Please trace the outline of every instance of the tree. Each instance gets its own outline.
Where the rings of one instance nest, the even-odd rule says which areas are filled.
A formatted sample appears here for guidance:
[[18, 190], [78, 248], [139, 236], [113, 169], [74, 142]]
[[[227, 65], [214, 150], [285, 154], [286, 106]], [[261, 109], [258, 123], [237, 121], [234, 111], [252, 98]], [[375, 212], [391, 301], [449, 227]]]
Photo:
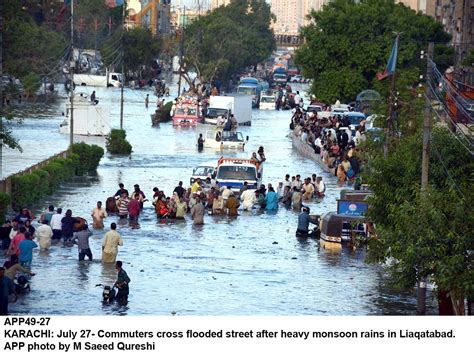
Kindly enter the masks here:
[[[75, 14], [75, 24], [77, 41], [77, 45], [83, 48], [95, 48], [96, 44], [100, 43], [109, 38], [109, 35], [122, 25], [123, 6], [119, 6], [111, 8], [108, 7], [105, 0], [79, 0], [75, 6], [74, 10]], [[111, 23], [111, 28], [109, 28], [109, 20]]]
[[469, 53], [464, 59], [460, 64], [466, 67], [473, 67], [474, 65], [474, 49], [471, 49]]
[[[219, 7], [207, 15], [200, 17], [185, 29], [184, 59], [185, 79], [192, 89], [196, 81], [205, 82], [211, 82], [215, 79], [227, 80], [239, 70], [251, 65], [255, 65], [269, 56], [276, 47], [273, 32], [270, 28], [270, 24], [273, 17], [268, 4], [263, 0], [232, 0], [229, 5]], [[193, 81], [191, 72], [197, 75]]]
[[368, 218], [376, 223], [377, 237], [369, 242], [369, 261], [387, 264], [395, 284], [401, 287], [411, 287], [419, 280], [428, 277], [435, 283], [439, 291], [447, 292], [451, 299], [457, 314], [464, 314], [463, 302], [465, 298], [472, 299], [474, 295], [474, 278], [473, 259], [474, 241], [471, 231], [474, 225], [472, 185], [470, 179], [474, 172], [474, 162], [469, 152], [461, 147], [452, 133], [443, 127], [437, 127], [432, 133], [431, 137], [429, 187], [425, 193], [420, 192], [422, 135], [420, 130], [395, 141], [390, 154], [385, 159], [380, 149], [371, 149], [368, 158], [370, 163], [366, 172], [366, 181], [370, 184], [373, 194], [369, 201]]
[[41, 76], [56, 74], [60, 67], [60, 61], [62, 57], [67, 51], [67, 44], [65, 39], [61, 34], [54, 32], [43, 26], [39, 26], [30, 18], [15, 18], [9, 21], [5, 20], [4, 27], [4, 69], [8, 74], [23, 78], [27, 75], [32, 73]]
[[417, 81], [421, 71], [412, 69], [420, 67], [419, 52], [431, 41], [445, 44], [450, 38], [443, 30], [441, 25], [428, 16], [417, 13], [402, 4], [396, 4], [390, 0], [334, 0], [325, 5], [322, 11], [311, 13], [312, 23], [301, 31], [305, 41], [296, 54], [296, 63], [301, 65], [305, 76], [314, 80], [310, 91], [319, 99], [328, 103], [336, 100], [351, 101], [363, 89], [376, 88], [376, 72], [383, 72], [395, 38], [393, 32], [402, 32], [398, 55], [397, 76], [406, 69], [410, 69], [410, 79], [412, 83]]
[[[11, 126], [10, 128], [10, 123], [15, 122], [12, 116], [8, 114], [4, 114], [3, 112], [0, 112], [0, 143], [1, 141], [0, 152], [4, 145], [5, 146], [11, 149], [15, 149], [23, 153], [23, 150], [19, 143], [17, 139], [13, 136]], [[16, 123], [22, 122], [17, 120]], [[5, 120], [7, 124], [4, 123], [4, 118]]]
[[[50, 30], [34, 18], [29, 11], [32, 4], [15, 0], [1, 0], [0, 5], [0, 14], [2, 18], [2, 26], [0, 30], [2, 34], [2, 56], [3, 62], [2, 72], [23, 80], [25, 93], [35, 92], [41, 83], [41, 76], [53, 75], [59, 70], [61, 57], [67, 49], [66, 41], [63, 35]], [[15, 119], [11, 113], [3, 110], [3, 99], [6, 94], [18, 94], [18, 86], [9, 83], [1, 92], [0, 117], [0, 137], [1, 143], [0, 150], [4, 146], [22, 151], [17, 139], [13, 136], [11, 127], [12, 123], [21, 121]]]
[[141, 73], [141, 66], [150, 66], [155, 58], [157, 58], [160, 52], [160, 44], [158, 38], [153, 36], [149, 29], [140, 27], [136, 27], [128, 30], [123, 31], [119, 29], [106, 41], [102, 45], [101, 50], [105, 65], [116, 65], [121, 62], [122, 56], [124, 60], [124, 68], [126, 73], [131, 72], [136, 72]]

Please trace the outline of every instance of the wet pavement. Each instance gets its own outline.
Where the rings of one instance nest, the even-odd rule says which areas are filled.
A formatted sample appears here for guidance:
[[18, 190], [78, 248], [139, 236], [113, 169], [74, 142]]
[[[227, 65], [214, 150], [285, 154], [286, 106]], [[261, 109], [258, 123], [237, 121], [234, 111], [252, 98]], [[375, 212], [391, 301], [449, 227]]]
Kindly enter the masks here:
[[[124, 241], [118, 256], [132, 280], [128, 306], [101, 305], [101, 290], [96, 284], [113, 284], [116, 274], [113, 267], [100, 264], [101, 241], [105, 231], [95, 231], [90, 242], [95, 261], [77, 262], [77, 248], [55, 246], [48, 252], [34, 253], [33, 270], [37, 274], [31, 281], [32, 291], [10, 307], [11, 312], [23, 314], [100, 315], [106, 314], [151, 315], [279, 315], [359, 315], [414, 314], [416, 310], [416, 296], [414, 291], [402, 292], [390, 289], [386, 284], [386, 276], [381, 266], [365, 264], [365, 249], [333, 253], [320, 249], [316, 240], [298, 241], [294, 236], [298, 214], [283, 208], [271, 215], [259, 211], [241, 212], [237, 218], [206, 216], [204, 226], [193, 226], [191, 220], [164, 223], [157, 219], [152, 204], [147, 202], [137, 226], [112, 216], [106, 219], [106, 226], [117, 221]], [[101, 161], [96, 176], [82, 177], [64, 186], [55, 194], [42, 200], [34, 210], [38, 215], [49, 204], [73, 210], [73, 215], [84, 217], [91, 221], [90, 213], [98, 199], [103, 201], [117, 190], [117, 184], [122, 181], [130, 191], [137, 182], [150, 198], [155, 185], [170, 194], [180, 179], [187, 185], [194, 166], [221, 157], [221, 152], [211, 150], [197, 151], [195, 144], [197, 130], [193, 128], [179, 129], [166, 122], [152, 128], [150, 115], [154, 110], [152, 101], [147, 111], [144, 102], [147, 90], [126, 90], [124, 124], [133, 152], [130, 158], [106, 155]], [[248, 157], [261, 146], [265, 147], [267, 161], [264, 168], [263, 181], [276, 186], [286, 174], [308, 176], [314, 173], [322, 175], [327, 185], [327, 195], [321, 202], [310, 205], [313, 214], [335, 210], [340, 190], [334, 178], [324, 172], [313, 162], [299, 156], [292, 148], [289, 132], [290, 111], [253, 111], [252, 126], [239, 129], [250, 138], [244, 152], [232, 152], [226, 155]], [[14, 130], [25, 150], [22, 155], [8, 150], [3, 154], [3, 177], [67, 148], [69, 137], [58, 133], [64, 99], [42, 108], [23, 106], [15, 111], [23, 119], [23, 124]], [[119, 127], [119, 105], [120, 93], [118, 89], [96, 89], [100, 104], [111, 105], [111, 127]], [[104, 146], [104, 138], [80, 138]], [[434, 301], [430, 298], [429, 311], [434, 312]], [[91, 89], [78, 89], [90, 93]]]

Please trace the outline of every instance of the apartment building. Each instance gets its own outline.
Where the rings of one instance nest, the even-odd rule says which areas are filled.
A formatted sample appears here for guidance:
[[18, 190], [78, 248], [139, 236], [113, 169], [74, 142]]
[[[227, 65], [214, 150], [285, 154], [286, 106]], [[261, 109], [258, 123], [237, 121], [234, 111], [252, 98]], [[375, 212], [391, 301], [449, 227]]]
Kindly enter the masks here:
[[276, 16], [276, 20], [273, 26], [273, 28], [276, 34], [293, 35], [297, 35], [302, 27], [306, 26], [310, 21], [307, 17], [312, 10], [319, 11], [325, 3], [329, 2], [331, 0], [271, 0], [271, 11]]

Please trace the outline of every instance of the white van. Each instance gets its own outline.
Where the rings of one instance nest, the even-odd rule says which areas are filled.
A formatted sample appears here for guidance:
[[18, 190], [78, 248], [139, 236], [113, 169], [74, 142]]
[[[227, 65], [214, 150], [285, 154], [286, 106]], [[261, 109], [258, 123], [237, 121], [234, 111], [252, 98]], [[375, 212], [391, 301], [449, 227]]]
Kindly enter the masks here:
[[[244, 149], [246, 142], [242, 133], [238, 131], [225, 131], [221, 129], [216, 129], [214, 130], [207, 130], [205, 134], [204, 141], [204, 147], [208, 148], [219, 149]], [[247, 138], [248, 141], [248, 135]]]
[[276, 101], [277, 99], [275, 95], [269, 95], [263, 94], [261, 95], [260, 104], [260, 110], [275, 110], [276, 108]]

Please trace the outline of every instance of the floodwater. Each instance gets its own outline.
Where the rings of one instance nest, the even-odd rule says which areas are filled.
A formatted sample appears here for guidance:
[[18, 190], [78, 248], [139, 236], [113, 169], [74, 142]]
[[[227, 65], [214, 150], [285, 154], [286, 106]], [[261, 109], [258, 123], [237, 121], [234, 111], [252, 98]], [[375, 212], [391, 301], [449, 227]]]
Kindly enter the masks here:
[[[281, 208], [273, 215], [260, 212], [241, 212], [237, 218], [206, 216], [204, 226], [193, 226], [189, 216], [186, 221], [163, 223], [156, 219], [152, 205], [148, 201], [137, 225], [130, 225], [114, 216], [106, 218], [106, 226], [115, 221], [125, 242], [118, 255], [131, 279], [129, 302], [127, 306], [101, 304], [102, 289], [95, 284], [113, 284], [116, 274], [113, 267], [100, 264], [101, 242], [105, 231], [94, 231], [90, 244], [95, 261], [77, 262], [77, 247], [53, 246], [51, 251], [34, 253], [33, 270], [37, 274], [31, 281], [32, 291], [10, 306], [12, 314], [102, 315], [106, 314], [129, 315], [306, 315], [361, 315], [414, 314], [416, 310], [416, 295], [414, 291], [402, 292], [391, 289], [386, 285], [386, 275], [381, 266], [365, 264], [365, 249], [332, 253], [320, 248], [315, 240], [299, 241], [294, 237], [298, 214]], [[117, 184], [122, 181], [130, 191], [137, 182], [148, 197], [153, 187], [157, 186], [169, 195], [180, 179], [187, 185], [193, 167], [202, 162], [217, 159], [222, 153], [206, 150], [198, 152], [195, 146], [196, 128], [174, 129], [169, 122], [152, 128], [150, 115], [154, 110], [152, 101], [147, 111], [144, 105], [145, 94], [152, 91], [125, 89], [124, 126], [134, 151], [130, 158], [106, 155], [102, 160], [95, 176], [78, 178], [38, 204], [34, 210], [38, 214], [49, 204], [73, 210], [73, 216], [81, 216], [91, 220], [90, 213], [98, 199], [103, 201], [117, 190]], [[263, 181], [276, 186], [286, 174], [308, 176], [314, 173], [322, 175], [327, 185], [327, 194], [322, 202], [310, 205], [313, 214], [334, 210], [340, 191], [334, 178], [323, 172], [314, 162], [297, 155], [287, 137], [290, 112], [254, 111], [251, 126], [240, 129], [250, 138], [245, 152], [229, 153], [241, 157], [248, 157], [261, 146], [265, 147], [267, 161], [264, 168]], [[45, 107], [23, 106], [14, 111], [23, 118], [23, 124], [15, 128], [15, 135], [20, 138], [25, 151], [22, 155], [7, 149], [3, 154], [3, 177], [67, 148], [69, 137], [58, 133], [64, 99]], [[119, 89], [96, 89], [100, 104], [111, 106], [112, 127], [119, 127]], [[81, 138], [86, 141], [105, 146], [103, 138]], [[435, 302], [430, 295], [429, 311], [435, 313]], [[91, 93], [91, 88], [77, 90]]]

